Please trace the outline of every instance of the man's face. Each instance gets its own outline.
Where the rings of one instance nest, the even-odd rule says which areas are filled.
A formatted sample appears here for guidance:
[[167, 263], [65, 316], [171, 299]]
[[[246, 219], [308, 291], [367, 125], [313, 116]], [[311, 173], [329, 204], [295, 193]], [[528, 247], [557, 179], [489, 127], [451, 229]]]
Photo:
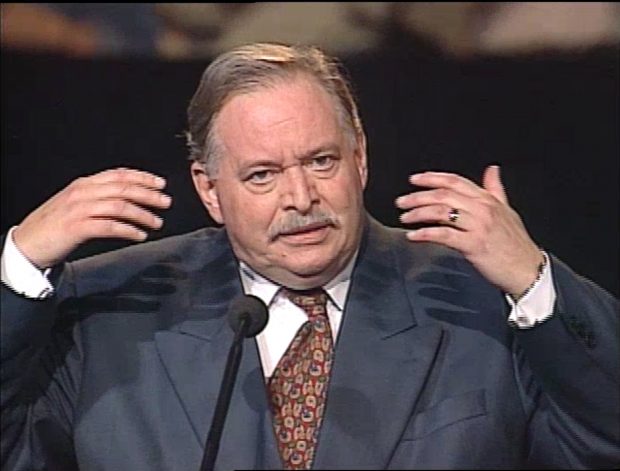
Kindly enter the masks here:
[[311, 79], [303, 75], [290, 82], [282, 82], [234, 97], [223, 106], [214, 127], [223, 151], [217, 175], [209, 177], [198, 162], [192, 165], [193, 178], [201, 198], [216, 221], [225, 225], [236, 256], [264, 276], [278, 283], [297, 289], [306, 289], [326, 283], [348, 263], [358, 246], [363, 226], [363, 192], [366, 182], [366, 165], [365, 144], [361, 141], [354, 143], [339, 123], [333, 100]]

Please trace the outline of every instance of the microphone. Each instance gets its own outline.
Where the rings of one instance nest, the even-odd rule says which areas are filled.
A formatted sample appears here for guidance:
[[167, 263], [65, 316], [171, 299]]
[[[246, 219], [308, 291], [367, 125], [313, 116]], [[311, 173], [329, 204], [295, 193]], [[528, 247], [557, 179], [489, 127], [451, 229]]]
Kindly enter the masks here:
[[258, 297], [251, 295], [242, 295], [235, 298], [231, 303], [228, 313], [229, 324], [235, 333], [242, 331], [245, 338], [250, 338], [255, 336], [263, 330], [266, 325], [268, 318], [268, 312], [265, 303]]
[[221, 435], [229, 406], [231, 397], [239, 367], [242, 351], [243, 339], [254, 337], [263, 330], [267, 323], [268, 317], [267, 307], [263, 301], [254, 295], [240, 295], [231, 302], [227, 315], [231, 327], [235, 334], [233, 341], [230, 348], [224, 373], [210, 429], [207, 437], [204, 454], [201, 464], [200, 471], [212, 471], [219, 448]]

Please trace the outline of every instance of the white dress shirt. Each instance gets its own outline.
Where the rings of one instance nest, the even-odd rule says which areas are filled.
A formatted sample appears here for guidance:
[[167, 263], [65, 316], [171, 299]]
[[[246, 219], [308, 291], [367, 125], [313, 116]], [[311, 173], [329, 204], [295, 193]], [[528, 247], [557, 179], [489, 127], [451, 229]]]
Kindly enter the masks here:
[[48, 268], [42, 271], [29, 261], [25, 255], [23, 255], [13, 241], [13, 233], [16, 227], [9, 229], [2, 253], [1, 260], [1, 281], [19, 294], [32, 299], [43, 299], [53, 294], [54, 290], [48, 278], [49, 273], [52, 269]]
[[[307, 319], [305, 312], [286, 297], [279, 292], [280, 286], [258, 274], [241, 261], [239, 268], [244, 292], [259, 297], [269, 308], [269, 319], [266, 327], [256, 338], [265, 378], [270, 377], [297, 331]], [[2, 282], [19, 294], [30, 298], [43, 299], [52, 295], [54, 290], [47, 277], [50, 269], [40, 270], [31, 263], [19, 250], [13, 242], [12, 235], [14, 227], [7, 235], [0, 262]], [[512, 309], [507, 321], [519, 328], [531, 328], [551, 317], [556, 297], [551, 266], [545, 253], [547, 263], [539, 279], [530, 291], [516, 303], [508, 295], [504, 296]], [[344, 270], [323, 287], [328, 295], [327, 312], [332, 332], [332, 338], [337, 342], [345, 304], [350, 284], [351, 275], [357, 252]]]
[[[280, 291], [280, 286], [258, 274], [247, 265], [241, 261], [240, 270], [244, 293], [259, 297], [269, 308], [269, 318], [266, 327], [256, 338], [264, 374], [267, 378], [271, 376], [281, 358], [299, 329], [307, 320], [307, 314]], [[349, 288], [351, 275], [357, 254], [356, 253], [344, 270], [331, 281], [323, 287], [328, 296], [327, 303], [327, 313], [329, 320], [334, 344], [336, 343], [342, 319], [345, 302]]]

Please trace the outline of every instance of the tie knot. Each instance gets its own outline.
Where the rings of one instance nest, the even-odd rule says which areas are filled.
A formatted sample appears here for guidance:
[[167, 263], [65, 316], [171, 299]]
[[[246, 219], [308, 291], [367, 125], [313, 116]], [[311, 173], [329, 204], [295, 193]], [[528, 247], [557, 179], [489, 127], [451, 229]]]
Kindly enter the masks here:
[[305, 311], [311, 321], [312, 320], [321, 316], [326, 316], [327, 293], [321, 288], [317, 288], [309, 290], [292, 290], [287, 288], [283, 288], [283, 292], [292, 302]]

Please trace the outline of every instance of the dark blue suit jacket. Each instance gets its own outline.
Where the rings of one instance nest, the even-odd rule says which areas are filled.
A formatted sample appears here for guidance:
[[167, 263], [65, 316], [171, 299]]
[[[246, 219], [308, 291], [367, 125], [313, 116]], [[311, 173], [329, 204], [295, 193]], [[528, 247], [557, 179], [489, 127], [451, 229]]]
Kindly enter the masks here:
[[[353, 275], [337, 345], [324, 420], [316, 455], [314, 468], [427, 468], [612, 468], [620, 464], [618, 301], [552, 257], [554, 280], [558, 296], [552, 319], [530, 330], [516, 331], [507, 325], [507, 306], [502, 293], [488, 283], [459, 254], [436, 245], [407, 243], [402, 231], [386, 228], [369, 218]], [[229, 302], [242, 291], [236, 262], [224, 230], [206, 229], [66, 264], [60, 276], [56, 297], [45, 301], [29, 301], [2, 287], [2, 465], [5, 470], [59, 469], [112, 470], [198, 470], [232, 335], [225, 316]], [[216, 466], [220, 470], [280, 467], [260, 362], [254, 339], [247, 339]]]

